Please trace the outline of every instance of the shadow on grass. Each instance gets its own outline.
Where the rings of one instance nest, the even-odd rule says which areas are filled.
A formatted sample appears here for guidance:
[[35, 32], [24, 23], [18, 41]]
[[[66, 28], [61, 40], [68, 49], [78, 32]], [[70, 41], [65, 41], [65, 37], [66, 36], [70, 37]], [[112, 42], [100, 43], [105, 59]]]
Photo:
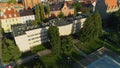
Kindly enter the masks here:
[[[58, 67], [59, 68], [72, 68], [72, 59], [70, 57], [64, 54], [60, 54], [62, 55], [59, 57], [58, 56], [56, 62]], [[69, 57], [69, 59], [67, 58]]]
[[43, 46], [47, 49], [51, 49], [51, 46], [49, 42], [45, 43], [43, 43]]
[[30, 49], [32, 50], [22, 53], [22, 56], [20, 57], [21, 59], [35, 54], [40, 51], [42, 51], [46, 49], [51, 49], [51, 46], [49, 42], [45, 43], [44, 43], [40, 45], [34, 47]]
[[35, 54], [31, 51], [29, 51], [22, 53], [22, 54], [20, 58], [22, 59], [29, 56], [33, 55]]
[[45, 68], [45, 66], [43, 62], [42, 62], [40, 58], [38, 59], [33, 59], [29, 61], [28, 62], [14, 68]]

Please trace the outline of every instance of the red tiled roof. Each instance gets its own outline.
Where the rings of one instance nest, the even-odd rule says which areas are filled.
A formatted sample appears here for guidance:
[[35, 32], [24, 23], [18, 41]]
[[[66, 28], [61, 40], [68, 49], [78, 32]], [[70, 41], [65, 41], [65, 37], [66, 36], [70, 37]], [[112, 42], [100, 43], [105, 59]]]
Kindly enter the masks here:
[[7, 8], [7, 10], [6, 8], [3, 16], [1, 16], [1, 19], [5, 19], [18, 17], [20, 16], [19, 13], [19, 12], [12, 8]]
[[106, 6], [107, 4], [108, 9], [110, 9], [118, 7], [118, 0], [105, 0]]

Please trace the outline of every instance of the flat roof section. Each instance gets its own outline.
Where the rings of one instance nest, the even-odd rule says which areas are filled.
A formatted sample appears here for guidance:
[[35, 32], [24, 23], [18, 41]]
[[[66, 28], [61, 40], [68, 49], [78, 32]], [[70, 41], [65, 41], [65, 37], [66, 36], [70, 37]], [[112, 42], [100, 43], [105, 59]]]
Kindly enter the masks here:
[[97, 60], [85, 67], [88, 68], [120, 68], [120, 63], [115, 60], [109, 56], [107, 55], [104, 56]]

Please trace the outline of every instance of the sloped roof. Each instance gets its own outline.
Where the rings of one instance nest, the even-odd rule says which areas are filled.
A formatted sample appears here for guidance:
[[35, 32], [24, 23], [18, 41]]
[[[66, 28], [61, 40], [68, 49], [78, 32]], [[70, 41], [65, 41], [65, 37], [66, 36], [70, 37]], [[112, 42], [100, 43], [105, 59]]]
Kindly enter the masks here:
[[10, 7], [5, 9], [3, 10], [5, 10], [3, 16], [1, 16], [1, 19], [5, 19], [12, 18], [19, 17], [19, 12], [16, 10]]
[[72, 8], [72, 5], [67, 2], [61, 2], [57, 3], [50, 5], [50, 10], [53, 11], [61, 10], [61, 7], [62, 9], [65, 3], [66, 3], [68, 8]]
[[118, 0], [105, 0], [106, 5], [110, 10], [110, 8], [114, 8], [118, 7]]
[[33, 10], [31, 9], [25, 9], [21, 11], [20, 12], [20, 16], [23, 16], [34, 15]]

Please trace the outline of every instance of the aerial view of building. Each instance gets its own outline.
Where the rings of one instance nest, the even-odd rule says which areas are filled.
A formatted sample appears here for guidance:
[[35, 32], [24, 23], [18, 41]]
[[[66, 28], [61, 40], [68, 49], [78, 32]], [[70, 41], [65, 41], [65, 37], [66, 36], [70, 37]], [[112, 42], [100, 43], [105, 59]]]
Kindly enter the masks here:
[[0, 68], [120, 68], [120, 8], [120, 0], [0, 0]]

